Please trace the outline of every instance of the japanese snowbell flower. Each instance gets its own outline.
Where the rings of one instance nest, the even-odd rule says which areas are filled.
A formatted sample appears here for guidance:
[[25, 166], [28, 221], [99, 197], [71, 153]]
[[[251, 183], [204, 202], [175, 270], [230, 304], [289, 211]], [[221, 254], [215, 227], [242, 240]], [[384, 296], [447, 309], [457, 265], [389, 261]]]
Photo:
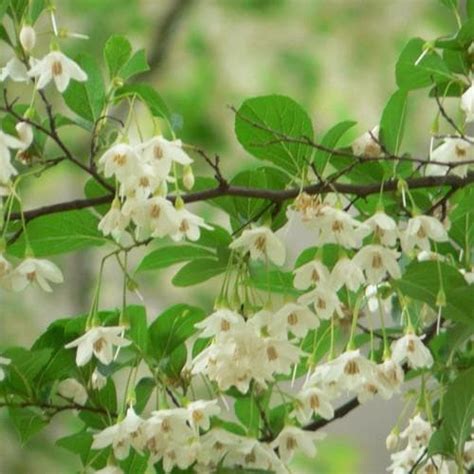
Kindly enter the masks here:
[[230, 249], [240, 249], [245, 252], [250, 252], [251, 259], [256, 260], [271, 261], [275, 264], [280, 266], [284, 264], [286, 253], [285, 248], [283, 244], [268, 227], [263, 226], [251, 229], [247, 229], [242, 232], [241, 236], [234, 240], [229, 246]]
[[118, 199], [114, 199], [111, 207], [108, 212], [104, 215], [98, 225], [98, 228], [102, 233], [105, 236], [111, 235], [117, 242], [121, 242], [121, 238], [130, 222], [129, 216], [125, 215], [121, 212], [120, 203]]
[[358, 138], [352, 143], [352, 150], [355, 156], [361, 156], [369, 158], [376, 158], [382, 156], [382, 150], [378, 142], [379, 136], [380, 127], [376, 126], [370, 132], [366, 132]]
[[238, 313], [226, 308], [222, 308], [217, 310], [200, 322], [194, 325], [197, 329], [203, 330], [200, 334], [201, 338], [213, 337], [229, 331], [233, 328], [240, 324], [245, 324], [244, 318]]
[[330, 277], [329, 284], [336, 292], [344, 285], [351, 291], [357, 291], [365, 282], [365, 278], [361, 267], [354, 261], [345, 256], [340, 258], [332, 270]]
[[178, 226], [177, 231], [170, 236], [175, 241], [180, 241], [186, 238], [191, 241], [197, 241], [200, 237], [200, 227], [210, 230], [214, 229], [205, 223], [204, 219], [192, 213], [183, 207], [176, 209], [176, 219]]
[[392, 359], [387, 359], [382, 363], [377, 365], [375, 371], [375, 378], [377, 382], [382, 388], [383, 392], [388, 396], [385, 398], [389, 398], [394, 394], [392, 393], [398, 392], [404, 380], [404, 372], [400, 364]]
[[106, 428], [93, 436], [93, 442], [90, 448], [99, 450], [111, 445], [116, 458], [122, 460], [128, 457], [131, 445], [139, 452], [143, 449], [143, 436], [141, 432], [141, 428], [143, 421], [135, 412], [131, 406], [127, 411], [125, 418], [114, 425]]
[[401, 243], [403, 251], [408, 254], [416, 247], [422, 250], [430, 251], [430, 240], [437, 242], [441, 242], [449, 240], [448, 234], [442, 223], [437, 219], [435, 217], [423, 215], [419, 215], [409, 219], [406, 229], [402, 232]]
[[5, 378], [5, 372], [3, 366], [9, 365], [11, 362], [11, 360], [7, 358], [0, 356], [0, 382], [4, 380]]
[[196, 400], [198, 401], [191, 402], [186, 408], [189, 414], [189, 418], [188, 420], [190, 424], [198, 433], [200, 429], [207, 431], [210, 426], [210, 417], [218, 415], [221, 411], [219, 406], [217, 404], [217, 400], [206, 401], [202, 400]]
[[27, 53], [31, 52], [34, 47], [36, 43], [36, 33], [34, 29], [31, 25], [24, 25], [21, 29], [19, 35], [20, 44]]
[[28, 76], [27, 69], [23, 63], [15, 56], [7, 62], [7, 63], [4, 67], [0, 69], [0, 81], [2, 82], [9, 78], [16, 82], [28, 82], [29, 78]]
[[328, 393], [321, 389], [316, 387], [310, 387], [308, 388], [303, 388], [298, 394], [296, 398], [296, 407], [293, 413], [301, 424], [309, 423], [313, 415], [318, 415], [327, 420], [334, 418], [334, 408], [332, 407]]
[[23, 145], [21, 141], [14, 137], [4, 133], [5, 132], [0, 131], [0, 183], [4, 184], [9, 182], [12, 176], [14, 176], [18, 173], [11, 163], [10, 149], [21, 149]]
[[59, 92], [63, 93], [67, 88], [71, 79], [81, 82], [87, 81], [87, 74], [80, 68], [78, 64], [59, 51], [52, 51], [43, 58], [35, 63], [28, 72], [28, 76], [37, 79], [36, 88], [43, 89], [47, 84], [53, 80]]
[[465, 91], [461, 97], [461, 108], [466, 115], [466, 122], [474, 122], [474, 84], [470, 84], [472, 85]]
[[305, 290], [311, 286], [316, 285], [320, 283], [324, 283], [328, 282], [330, 274], [326, 266], [318, 259], [315, 259], [311, 261], [302, 265], [294, 270], [294, 280], [293, 284], [296, 289]]
[[274, 449], [278, 448], [279, 455], [283, 463], [287, 464], [292, 458], [296, 451], [301, 451], [309, 457], [314, 457], [316, 453], [315, 441], [321, 440], [325, 438], [325, 434], [308, 431], [303, 430], [294, 426], [285, 426], [274, 441], [270, 444]]
[[391, 471], [394, 474], [404, 474], [409, 473], [412, 468], [421, 456], [422, 450], [408, 445], [404, 450], [394, 453], [390, 456], [393, 463], [387, 468], [387, 471]]
[[371, 245], [367, 245], [360, 249], [354, 257], [353, 262], [363, 270], [369, 284], [376, 284], [381, 282], [386, 276], [388, 274], [393, 278], [397, 279], [401, 277], [401, 271], [397, 260], [400, 255], [396, 250], [390, 249], [380, 245], [373, 244]]
[[118, 466], [110, 464], [108, 464], [108, 465], [101, 469], [95, 471], [95, 474], [123, 474], [123, 471]]
[[141, 164], [140, 157], [135, 147], [125, 143], [119, 143], [114, 145], [103, 154], [98, 161], [99, 166], [103, 167], [105, 177], [108, 178], [114, 175], [120, 181], [125, 181], [131, 177], [141, 173]]
[[94, 390], [100, 390], [105, 387], [107, 383], [107, 379], [106, 378], [98, 369], [99, 368], [95, 368], [94, 372], [92, 373], [91, 380], [91, 385]]
[[299, 338], [303, 338], [309, 330], [316, 329], [320, 326], [320, 322], [316, 315], [305, 306], [293, 303], [287, 303], [274, 314], [269, 325], [269, 331], [271, 335], [276, 334], [289, 332]]
[[409, 420], [408, 427], [404, 431], [399, 434], [402, 439], [408, 439], [409, 446], [414, 447], [423, 447], [427, 446], [433, 431], [431, 424], [423, 419], [419, 414]]
[[378, 211], [364, 222], [364, 224], [370, 228], [374, 234], [381, 244], [386, 246], [391, 247], [395, 246], [399, 234], [397, 224], [394, 219], [389, 216], [383, 211]]
[[293, 365], [297, 363], [302, 353], [300, 349], [289, 341], [284, 339], [270, 338], [265, 338], [264, 340], [265, 356], [265, 365], [272, 373], [283, 374], [289, 374]]
[[75, 403], [81, 405], [85, 405], [87, 400], [88, 396], [86, 389], [76, 379], [72, 378], [67, 379], [63, 380], [58, 384], [57, 390], [59, 394], [64, 398], [71, 399]]
[[63, 282], [63, 276], [59, 268], [53, 263], [48, 260], [32, 258], [25, 258], [13, 271], [11, 275], [11, 283], [13, 291], [21, 291], [31, 284], [36, 283], [43, 291], [51, 292], [52, 289], [49, 283], [50, 282], [58, 284]]
[[18, 134], [21, 145], [20, 150], [25, 150], [30, 147], [33, 141], [34, 137], [32, 126], [26, 122], [19, 122], [15, 127]]
[[[426, 174], [429, 176], [439, 176], [446, 175], [448, 172], [464, 178], [467, 173], [469, 165], [463, 165], [463, 161], [470, 161], [474, 159], [474, 145], [461, 138], [446, 138], [443, 144], [442, 144], [432, 151], [430, 156], [430, 160], [437, 163], [430, 163], [426, 168]], [[449, 163], [456, 164], [456, 166], [450, 167], [438, 163]]]
[[423, 343], [421, 338], [412, 333], [407, 333], [405, 336], [393, 342], [391, 347], [393, 360], [399, 363], [401, 363], [407, 360], [409, 365], [413, 368], [430, 368], [433, 364], [433, 358], [430, 351]]
[[298, 303], [305, 304], [312, 304], [316, 314], [320, 319], [331, 319], [335, 312], [340, 318], [343, 318], [342, 308], [336, 291], [328, 285], [318, 285], [316, 288], [298, 298]]
[[106, 365], [110, 364], [113, 359], [113, 346], [123, 347], [131, 344], [127, 339], [123, 338], [124, 327], [120, 326], [103, 327], [99, 326], [90, 329], [83, 335], [65, 345], [66, 349], [77, 347], [76, 360], [77, 367], [83, 366], [89, 362], [93, 355], [102, 363]]

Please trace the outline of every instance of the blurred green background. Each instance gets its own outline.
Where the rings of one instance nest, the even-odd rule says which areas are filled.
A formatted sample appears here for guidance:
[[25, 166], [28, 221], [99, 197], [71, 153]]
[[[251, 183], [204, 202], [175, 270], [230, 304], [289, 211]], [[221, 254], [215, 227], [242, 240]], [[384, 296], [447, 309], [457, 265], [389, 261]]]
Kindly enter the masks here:
[[[337, 121], [351, 119], [358, 121], [357, 135], [377, 124], [384, 104], [395, 89], [394, 66], [400, 51], [410, 37], [419, 36], [428, 39], [452, 32], [456, 22], [449, 11], [437, 0], [62, 0], [57, 2], [59, 26], [90, 35], [90, 41], [70, 40], [64, 43], [64, 50], [73, 56], [84, 50], [100, 57], [103, 44], [112, 33], [126, 34], [137, 49], [146, 47], [153, 69], [142, 78], [154, 85], [169, 105], [178, 134], [184, 140], [221, 155], [224, 171], [229, 176], [237, 170], [257, 165], [242, 150], [233, 136], [233, 114], [227, 105], [238, 105], [247, 97], [272, 93], [289, 95], [304, 105], [312, 117], [318, 135]], [[25, 295], [0, 293], [0, 348], [14, 343], [30, 345], [52, 320], [87, 311], [99, 257], [104, 248], [58, 259], [67, 281], [51, 295], [30, 289]], [[316, 461], [297, 459], [294, 473], [348, 474], [384, 472], [390, 460], [384, 448], [384, 440], [396, 419], [399, 403], [376, 402], [328, 428], [329, 438], [321, 444]], [[22, 446], [4, 413], [0, 411], [0, 474], [74, 473], [80, 469], [78, 460], [53, 444], [56, 439], [70, 432], [76, 423], [64, 413], [26, 446]], [[168, 272], [164, 271], [139, 280], [149, 315], [154, 316], [167, 305], [184, 300], [211, 308], [215, 284], [203, 285], [196, 290], [179, 290], [170, 288]], [[39, 183], [33, 183], [25, 190], [30, 207], [81, 196], [84, 179], [66, 165], [53, 170]], [[434, 105], [424, 106], [420, 97], [410, 103], [407, 143], [419, 154], [426, 153]], [[103, 307], [118, 305], [120, 281], [116, 281], [113, 266], [106, 271]], [[83, 137], [69, 132], [68, 140], [79, 153], [84, 146]], [[12, 53], [2, 45], [0, 57], [4, 63]], [[209, 173], [204, 163], [197, 162], [195, 171]], [[205, 206], [202, 212], [212, 219], [214, 211]], [[43, 19], [38, 28], [46, 31], [50, 25]]]

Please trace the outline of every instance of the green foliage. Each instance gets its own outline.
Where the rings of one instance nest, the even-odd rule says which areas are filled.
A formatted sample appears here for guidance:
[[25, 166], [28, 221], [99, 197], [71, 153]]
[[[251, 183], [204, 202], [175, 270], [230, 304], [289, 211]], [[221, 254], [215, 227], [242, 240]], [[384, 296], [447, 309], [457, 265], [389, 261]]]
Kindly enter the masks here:
[[408, 93], [404, 90], [398, 90], [392, 95], [384, 109], [380, 123], [380, 137], [382, 142], [387, 150], [394, 155], [398, 154], [403, 137], [405, 124], [407, 103]]
[[107, 65], [110, 78], [112, 79], [119, 74], [122, 69], [127, 63], [131, 57], [132, 51], [132, 47], [129, 41], [125, 37], [118, 35], [112, 35], [106, 43], [104, 47], [104, 58]]
[[115, 99], [117, 102], [128, 97], [132, 98], [135, 97], [144, 103], [148, 108], [153, 116], [169, 120], [170, 114], [168, 108], [162, 98], [154, 88], [146, 84], [141, 84], [137, 83], [137, 84], [126, 85], [118, 89], [115, 94]]

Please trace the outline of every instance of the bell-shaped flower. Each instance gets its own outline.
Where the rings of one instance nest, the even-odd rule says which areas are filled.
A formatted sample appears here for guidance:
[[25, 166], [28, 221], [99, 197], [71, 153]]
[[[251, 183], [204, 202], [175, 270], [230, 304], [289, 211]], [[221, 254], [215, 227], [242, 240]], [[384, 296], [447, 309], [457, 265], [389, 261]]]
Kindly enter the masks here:
[[11, 163], [10, 149], [22, 149], [23, 145], [21, 141], [16, 138], [1, 131], [0, 132], [0, 183], [5, 184], [9, 182], [12, 176], [16, 176], [17, 171]]
[[189, 403], [186, 408], [188, 412], [189, 416], [188, 421], [193, 428], [199, 433], [199, 429], [206, 431], [210, 428], [210, 417], [215, 416], [219, 414], [221, 410], [217, 403], [217, 400], [206, 401], [204, 400], [199, 400]]
[[117, 242], [121, 242], [121, 238], [130, 222], [129, 216], [125, 215], [121, 212], [119, 199], [115, 199], [113, 202], [111, 207], [108, 212], [104, 215], [99, 223], [98, 228], [103, 234], [105, 236], [111, 235]]
[[383, 211], [377, 211], [363, 223], [370, 228], [380, 244], [390, 247], [395, 246], [399, 235], [397, 224], [394, 219], [389, 216]]
[[379, 139], [379, 135], [380, 127], [376, 125], [370, 132], [368, 131], [355, 140], [352, 144], [352, 150], [354, 155], [369, 158], [377, 158], [383, 155], [382, 150], [380, 144], [378, 143]]
[[71, 79], [81, 82], [87, 81], [87, 74], [82, 70], [78, 64], [59, 51], [52, 51], [43, 58], [35, 63], [28, 72], [28, 76], [37, 79], [36, 88], [43, 89], [47, 84], [53, 80], [59, 92], [62, 93], [67, 89]]
[[64, 398], [72, 400], [76, 404], [81, 405], [85, 405], [87, 400], [88, 396], [87, 392], [83, 385], [79, 383], [76, 379], [72, 378], [67, 378], [59, 383], [57, 388], [58, 394]]
[[15, 82], [28, 82], [29, 80], [27, 69], [25, 65], [15, 56], [7, 62], [7, 63], [4, 67], [0, 69], [0, 81], [3, 82], [8, 78], [9, 78]]
[[419, 215], [409, 219], [406, 229], [402, 232], [401, 239], [401, 243], [403, 251], [408, 254], [416, 247], [422, 250], [430, 251], [430, 240], [437, 242], [441, 242], [449, 240], [448, 234], [442, 223], [434, 217], [425, 215]]
[[95, 474], [124, 474], [121, 468], [117, 466], [112, 464], [108, 464], [103, 468], [95, 471]]
[[404, 380], [404, 372], [402, 368], [399, 363], [392, 359], [387, 359], [382, 363], [377, 365], [376, 370], [375, 377], [378, 383], [382, 388], [383, 392], [387, 395], [386, 399], [391, 398], [391, 396], [395, 393], [399, 391], [402, 384]]
[[99, 326], [90, 329], [83, 335], [65, 345], [66, 349], [77, 347], [76, 360], [77, 367], [83, 366], [89, 362], [93, 355], [102, 363], [106, 365], [110, 364], [113, 359], [113, 346], [123, 347], [131, 344], [127, 339], [123, 338], [124, 327], [120, 326], [103, 327]]
[[433, 358], [430, 351], [423, 343], [421, 338], [412, 333], [407, 333], [405, 336], [393, 342], [391, 347], [392, 353], [392, 359], [397, 362], [402, 364], [406, 359], [411, 367], [416, 369], [419, 368], [430, 368], [433, 364]]
[[10, 278], [13, 291], [21, 291], [31, 284], [36, 284], [45, 291], [49, 292], [53, 291], [49, 283], [50, 282], [58, 284], [63, 282], [63, 276], [60, 270], [55, 264], [48, 260], [32, 258], [27, 258], [17, 266], [13, 271]]
[[293, 413], [301, 424], [308, 423], [314, 415], [318, 415], [324, 419], [329, 420], [334, 417], [334, 409], [330, 402], [330, 399], [327, 392], [317, 387], [308, 387], [301, 390], [296, 397], [296, 406]]
[[399, 434], [402, 439], [407, 439], [409, 446], [414, 447], [426, 447], [428, 443], [433, 432], [433, 429], [430, 423], [426, 421], [418, 414], [409, 420], [408, 427], [404, 431]]
[[310, 458], [315, 456], [316, 452], [315, 442], [325, 438], [325, 434], [303, 430], [294, 426], [285, 426], [281, 431], [277, 437], [271, 444], [274, 449], [278, 449], [279, 456], [285, 465], [290, 462], [295, 452], [300, 451]]
[[466, 116], [466, 122], [474, 122], [474, 84], [470, 84], [472, 85], [465, 91], [461, 97], [461, 108], [464, 112]]
[[186, 238], [191, 241], [197, 241], [200, 237], [200, 227], [210, 230], [214, 229], [205, 223], [204, 219], [192, 213], [183, 207], [176, 209], [177, 231], [170, 236], [175, 241], [180, 241]]
[[365, 246], [359, 250], [353, 259], [354, 264], [360, 267], [364, 271], [368, 283], [374, 285], [380, 283], [388, 274], [393, 278], [397, 279], [401, 277], [401, 271], [397, 260], [400, 255], [396, 250], [390, 249], [380, 245], [373, 244]]
[[289, 374], [294, 364], [298, 362], [303, 352], [296, 346], [288, 340], [273, 338], [265, 338], [264, 341], [265, 357], [263, 363], [272, 373], [281, 374]]
[[299, 297], [298, 302], [305, 305], [312, 304], [316, 314], [319, 318], [324, 320], [331, 319], [335, 312], [341, 319], [345, 315], [343, 315], [341, 303], [335, 290], [328, 285], [318, 285], [316, 288], [305, 294]]
[[423, 452], [424, 451], [419, 449], [419, 448], [408, 445], [404, 450], [393, 453], [390, 457], [391, 457], [392, 464], [386, 470], [394, 473], [392, 474], [402, 474], [409, 473], [418, 461]]
[[107, 383], [107, 378], [97, 369], [99, 368], [95, 368], [94, 371], [91, 376], [91, 385], [94, 390], [100, 390], [105, 387]]
[[[427, 165], [426, 170], [426, 174], [429, 176], [443, 176], [449, 173], [454, 174], [460, 177], [465, 177], [469, 168], [469, 164], [462, 164], [466, 161], [472, 161], [474, 158], [474, 145], [462, 138], [446, 138], [442, 144], [432, 151], [430, 157], [430, 161], [434, 162]], [[449, 164], [453, 166], [446, 166]]]
[[316, 329], [320, 326], [320, 322], [317, 316], [305, 306], [293, 303], [287, 303], [274, 314], [269, 324], [269, 331], [270, 335], [274, 335], [290, 333], [299, 338], [303, 338], [311, 330]]
[[244, 318], [238, 313], [229, 309], [223, 308], [217, 310], [200, 322], [195, 324], [195, 328], [201, 330], [200, 337], [203, 338], [213, 337], [218, 335], [222, 335], [228, 332], [237, 326], [245, 323]]
[[365, 282], [365, 278], [361, 267], [354, 261], [345, 256], [340, 258], [332, 270], [329, 281], [329, 286], [338, 291], [344, 285], [351, 291], [357, 291]]
[[247, 229], [242, 232], [241, 236], [234, 240], [229, 246], [230, 249], [241, 249], [244, 253], [249, 252], [251, 259], [256, 260], [270, 261], [279, 266], [283, 265], [286, 257], [286, 252], [285, 247], [282, 243], [269, 228], [265, 226], [261, 226], [253, 229]]
[[126, 143], [119, 143], [114, 145], [103, 154], [98, 161], [99, 166], [103, 168], [104, 176], [108, 178], [114, 175], [121, 182], [130, 179], [130, 177], [140, 175], [142, 171], [142, 166], [140, 158], [136, 148]]
[[108, 427], [93, 436], [93, 442], [90, 448], [97, 450], [103, 449], [111, 445], [115, 456], [119, 460], [127, 459], [132, 445], [139, 453], [143, 449], [144, 441], [141, 428], [144, 421], [137, 415], [131, 406], [127, 411], [125, 418], [114, 425]]
[[301, 290], [305, 290], [312, 286], [322, 283], [323, 284], [328, 282], [330, 274], [326, 266], [318, 259], [315, 259], [300, 266], [294, 270], [294, 279], [293, 283], [295, 288]]

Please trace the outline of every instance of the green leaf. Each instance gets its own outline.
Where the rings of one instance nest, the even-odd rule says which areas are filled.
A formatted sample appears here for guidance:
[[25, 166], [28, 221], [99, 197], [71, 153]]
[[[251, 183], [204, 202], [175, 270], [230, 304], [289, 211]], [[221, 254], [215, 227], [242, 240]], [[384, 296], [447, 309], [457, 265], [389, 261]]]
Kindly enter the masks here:
[[8, 33], [3, 25], [0, 25], [0, 40], [4, 41], [6, 43], [11, 46], [12, 44], [12, 43], [8, 34]]
[[119, 463], [124, 473], [143, 474], [147, 472], [148, 462], [148, 455], [141, 455], [132, 449], [130, 455], [124, 460]]
[[154, 270], [164, 268], [180, 263], [206, 257], [215, 257], [215, 254], [204, 248], [191, 245], [175, 245], [173, 246], [166, 246], [153, 251], [144, 257], [137, 268], [136, 273], [140, 272]]
[[219, 247], [223, 247], [227, 248], [232, 241], [232, 237], [226, 229], [215, 224], [212, 224], [213, 229], [208, 229], [202, 228], [201, 231], [200, 237], [196, 244], [212, 249], [215, 249]]
[[[30, 245], [36, 257], [41, 257], [70, 252], [92, 246], [100, 246], [107, 242], [97, 228], [98, 220], [96, 216], [88, 210], [80, 210], [58, 213], [40, 217], [31, 221], [27, 225], [27, 232]], [[18, 257], [23, 257], [25, 252], [25, 239], [23, 234], [15, 243], [8, 248], [8, 253]]]
[[458, 8], [458, 0], [439, 0], [442, 4], [451, 10], [457, 10]]
[[56, 441], [56, 445], [65, 449], [75, 454], [79, 455], [84, 466], [88, 464], [95, 468], [100, 468], [105, 466], [110, 451], [109, 449], [105, 449], [98, 451], [90, 449], [93, 441], [93, 434], [84, 430], [69, 436], [61, 438]]
[[127, 63], [131, 57], [132, 51], [132, 47], [128, 39], [120, 35], [112, 35], [107, 41], [104, 47], [104, 58], [108, 68], [110, 78], [112, 79], [117, 76], [118, 76], [121, 70]]
[[436, 454], [440, 454], [447, 457], [454, 457], [455, 449], [454, 442], [452, 438], [445, 427], [443, 426], [435, 432], [431, 437], [429, 443], [428, 449], [428, 453], [431, 457]]
[[30, 4], [30, 9], [29, 11], [32, 23], [34, 24], [37, 20], [45, 8], [45, 0], [32, 0]]
[[136, 402], [134, 406], [135, 411], [139, 414], [144, 410], [150, 398], [153, 391], [156, 387], [156, 383], [154, 379], [150, 377], [143, 377], [138, 383], [135, 388], [135, 392]]
[[121, 77], [124, 79], [128, 79], [136, 75], [150, 70], [146, 57], [145, 50], [141, 49], [133, 54], [133, 55], [130, 59], [121, 70]]
[[78, 63], [87, 74], [88, 78], [86, 82], [80, 82], [72, 81], [66, 90], [63, 94], [64, 99], [68, 107], [79, 116], [91, 122], [95, 122], [100, 116], [105, 105], [105, 90], [102, 75], [94, 59], [90, 55], [83, 54], [78, 57]]
[[189, 262], [180, 269], [173, 278], [172, 282], [175, 286], [182, 287], [191, 286], [208, 280], [225, 272], [227, 268], [227, 263], [228, 262], [210, 258], [197, 258]]
[[263, 265], [259, 264], [253, 264], [250, 269], [250, 277], [249, 284], [257, 289], [274, 293], [279, 293], [286, 295], [299, 296], [301, 293], [293, 287], [293, 274], [290, 272], [286, 272], [276, 269], [270, 269], [270, 270]]
[[467, 16], [471, 19], [473, 19], [474, 17], [474, 0], [467, 0], [466, 3], [466, 8]]
[[420, 61], [420, 57], [424, 52], [425, 41], [420, 38], [415, 38], [410, 40], [403, 50], [396, 65], [396, 81], [399, 88], [409, 90], [426, 87], [446, 79], [450, 80], [454, 79], [444, 61], [435, 51], [428, 51]]
[[130, 320], [130, 328], [128, 334], [129, 337], [143, 353], [146, 353], [148, 340], [147, 319], [146, 310], [144, 306], [134, 305], [129, 306], [125, 309], [129, 322]]
[[117, 101], [124, 98], [135, 96], [148, 106], [149, 109], [153, 116], [163, 118], [169, 120], [170, 113], [165, 103], [159, 94], [150, 86], [146, 84], [134, 84], [130, 85], [126, 85], [117, 90], [115, 94], [115, 100]]
[[10, 7], [13, 17], [20, 23], [28, 7], [28, 0], [10, 0]]
[[258, 407], [255, 400], [247, 397], [248, 398], [240, 398], [234, 401], [234, 410], [237, 417], [242, 424], [246, 427], [249, 434], [258, 435], [259, 430], [260, 418]]
[[[95, 198], [104, 197], [110, 192], [105, 190], [104, 186], [97, 182], [94, 178], [89, 178], [86, 182], [84, 186], [84, 193], [87, 198]], [[103, 215], [107, 213], [111, 206], [112, 198], [109, 203], [101, 204], [93, 207], [98, 213]], [[105, 181], [112, 186], [115, 186], [114, 178], [110, 178]]]
[[33, 436], [44, 428], [48, 423], [41, 413], [36, 412], [31, 409], [25, 408], [8, 408], [9, 416], [19, 435], [21, 442], [25, 443]]
[[380, 123], [380, 129], [381, 140], [387, 150], [391, 153], [396, 155], [398, 154], [403, 137], [406, 116], [407, 100], [408, 95], [406, 90], [397, 90], [390, 98], [384, 109]]
[[305, 144], [284, 142], [284, 138], [297, 139], [313, 138], [313, 128], [311, 120], [303, 108], [290, 98], [278, 95], [268, 95], [249, 99], [244, 102], [236, 114], [235, 123], [236, 136], [244, 149], [257, 158], [270, 161], [292, 176], [299, 175], [301, 171], [310, 161], [312, 153], [311, 147]]
[[[340, 140], [344, 135], [349, 130], [357, 123], [353, 121], [344, 121], [335, 125], [330, 129], [326, 133], [321, 140], [321, 145], [330, 149], [334, 149]], [[323, 175], [332, 156], [332, 153], [321, 150], [316, 150], [313, 161], [319, 173]]]
[[203, 319], [206, 315], [202, 309], [184, 304], [179, 304], [171, 307], [157, 317], [151, 325], [149, 329], [149, 353], [158, 360], [166, 363], [163, 359], [170, 356], [173, 351], [180, 346], [184, 345], [185, 342], [195, 331], [194, 325]]

